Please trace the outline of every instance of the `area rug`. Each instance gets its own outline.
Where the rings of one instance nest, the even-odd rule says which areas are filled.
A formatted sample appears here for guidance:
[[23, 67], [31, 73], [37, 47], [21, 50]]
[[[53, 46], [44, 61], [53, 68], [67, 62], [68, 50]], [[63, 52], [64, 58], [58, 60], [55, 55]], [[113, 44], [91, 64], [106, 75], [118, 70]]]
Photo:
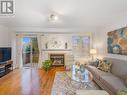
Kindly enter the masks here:
[[69, 78], [65, 72], [57, 72], [55, 76], [55, 77], [52, 89], [51, 95], [76, 95], [76, 90], [99, 90], [100, 89], [98, 85], [94, 82], [93, 81], [89, 83], [90, 84], [86, 87], [82, 84], [78, 82], [74, 81]]

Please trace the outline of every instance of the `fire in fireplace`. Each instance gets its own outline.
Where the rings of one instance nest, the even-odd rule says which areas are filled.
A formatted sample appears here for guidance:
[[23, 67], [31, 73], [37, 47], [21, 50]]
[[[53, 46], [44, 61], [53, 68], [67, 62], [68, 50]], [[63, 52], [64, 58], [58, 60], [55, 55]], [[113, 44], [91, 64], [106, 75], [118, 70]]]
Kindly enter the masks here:
[[53, 66], [64, 66], [64, 54], [50, 54], [50, 59], [53, 63]]

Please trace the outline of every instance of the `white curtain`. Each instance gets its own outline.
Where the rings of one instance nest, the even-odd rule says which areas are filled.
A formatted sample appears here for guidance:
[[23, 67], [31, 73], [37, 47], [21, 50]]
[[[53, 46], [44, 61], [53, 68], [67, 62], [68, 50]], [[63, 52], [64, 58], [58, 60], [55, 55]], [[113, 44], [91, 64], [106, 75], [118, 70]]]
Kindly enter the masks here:
[[22, 36], [23, 38], [22, 34], [17, 34], [16, 37], [16, 66], [14, 67], [18, 68], [22, 67], [23, 63], [22, 58]]
[[41, 68], [42, 66], [42, 45], [41, 38], [42, 36], [38, 34], [37, 36], [38, 46], [39, 50], [39, 54], [38, 67]]

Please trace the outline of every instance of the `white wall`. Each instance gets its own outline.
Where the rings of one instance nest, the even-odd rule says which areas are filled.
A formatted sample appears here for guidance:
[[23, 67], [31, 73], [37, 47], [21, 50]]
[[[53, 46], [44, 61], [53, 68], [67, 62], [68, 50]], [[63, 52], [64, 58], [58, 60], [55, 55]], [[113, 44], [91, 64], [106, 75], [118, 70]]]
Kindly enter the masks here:
[[[72, 49], [72, 46], [71, 43], [72, 43], [72, 35], [71, 34], [44, 34], [44, 36], [42, 36], [42, 44], [43, 46], [42, 47], [43, 49], [45, 49], [45, 44], [47, 43], [48, 44], [48, 47], [49, 49], [55, 49], [56, 48], [51, 45], [52, 44], [52, 41], [57, 41], [58, 42], [58, 46], [56, 47], [57, 49], [65, 49], [65, 43], [67, 43], [67, 46], [69, 46], [67, 47], [68, 49]], [[49, 43], [50, 42], [50, 43]], [[50, 45], [49, 44], [50, 44]]]
[[0, 47], [10, 47], [11, 45], [11, 34], [10, 30], [6, 27], [4, 26], [0, 26]]
[[14, 70], [17, 66], [16, 61], [16, 53], [17, 55], [16, 48], [16, 36], [15, 32], [11, 32], [11, 41], [12, 53], [13, 66]]
[[127, 56], [114, 54], [108, 54], [107, 51], [107, 32], [109, 32], [123, 27], [127, 26], [127, 19], [125, 20], [126, 19], [123, 20], [114, 22], [113, 24], [108, 27], [104, 28], [101, 30], [97, 32], [95, 32], [94, 37], [95, 41], [94, 39], [94, 47], [98, 49], [98, 53], [97, 56], [98, 58], [109, 57], [120, 59], [125, 60], [127, 60]]
[[11, 29], [7, 27], [0, 25], [0, 47], [12, 47], [12, 54], [13, 66], [15, 69], [16, 56], [15, 57], [16, 51], [15, 53], [16, 48], [15, 44], [16, 46], [15, 41], [16, 41], [15, 38], [15, 33], [11, 31]]

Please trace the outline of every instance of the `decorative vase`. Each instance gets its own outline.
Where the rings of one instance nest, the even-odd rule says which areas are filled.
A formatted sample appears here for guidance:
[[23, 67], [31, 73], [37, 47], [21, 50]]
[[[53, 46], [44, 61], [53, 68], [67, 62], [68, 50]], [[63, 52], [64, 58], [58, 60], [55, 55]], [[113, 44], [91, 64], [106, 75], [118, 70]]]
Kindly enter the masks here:
[[45, 48], [48, 49], [48, 43], [45, 43]]
[[84, 65], [82, 63], [80, 66], [80, 72], [83, 73], [84, 73], [85, 69]]
[[68, 45], [66, 41], [65, 45], [65, 49], [67, 49], [67, 45]]

